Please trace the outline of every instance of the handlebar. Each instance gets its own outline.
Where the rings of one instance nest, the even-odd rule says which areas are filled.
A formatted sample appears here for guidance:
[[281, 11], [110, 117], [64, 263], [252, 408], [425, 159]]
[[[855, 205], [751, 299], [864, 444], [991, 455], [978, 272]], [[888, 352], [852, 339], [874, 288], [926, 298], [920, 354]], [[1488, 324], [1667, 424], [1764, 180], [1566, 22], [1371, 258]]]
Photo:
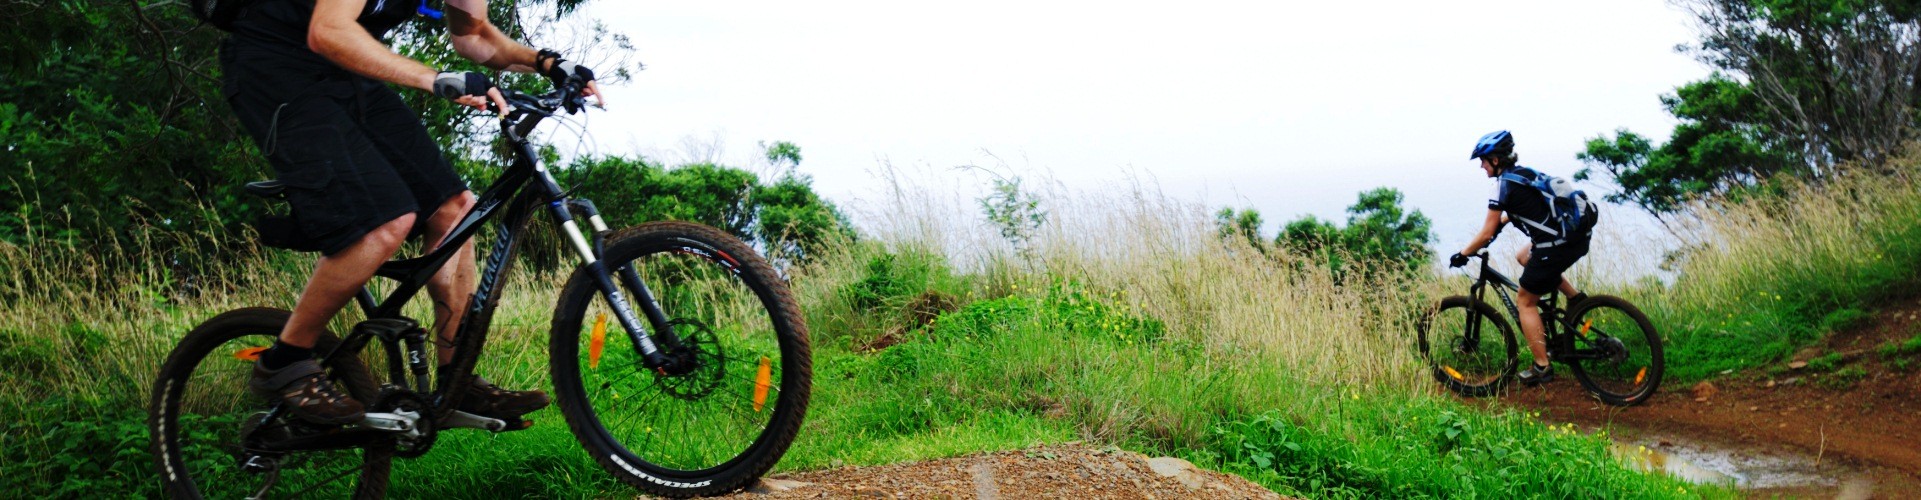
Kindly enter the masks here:
[[[502, 131], [518, 142], [543, 119], [563, 110], [568, 114], [577, 114], [589, 105], [584, 95], [585, 83], [571, 80], [562, 83], [552, 92], [539, 95], [530, 94], [504, 88], [500, 89], [503, 98], [512, 109], [501, 120]], [[494, 110], [495, 106], [489, 103], [489, 109]]]

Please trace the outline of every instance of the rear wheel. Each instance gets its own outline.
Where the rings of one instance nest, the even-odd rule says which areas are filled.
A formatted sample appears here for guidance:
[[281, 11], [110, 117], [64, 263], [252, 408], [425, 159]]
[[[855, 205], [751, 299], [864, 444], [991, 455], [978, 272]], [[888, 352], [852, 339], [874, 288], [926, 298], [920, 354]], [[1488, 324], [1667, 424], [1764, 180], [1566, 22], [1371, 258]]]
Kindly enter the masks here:
[[640, 354], [588, 273], [577, 272], [563, 291], [553, 324], [551, 355], [557, 402], [578, 440], [604, 468], [629, 485], [657, 495], [681, 497], [737, 490], [770, 469], [786, 451], [799, 429], [810, 393], [811, 361], [806, 326], [781, 277], [749, 247], [726, 233], [698, 224], [669, 222], [647, 224], [609, 235], [601, 258], [634, 306], [640, 322], [654, 328], [640, 311], [639, 292], [618, 275], [633, 270], [658, 302], [682, 347], [676, 351], [662, 349], [692, 365], [682, 373], [668, 375], [644, 368]]
[[1424, 358], [1428, 360], [1434, 377], [1448, 389], [1467, 397], [1483, 397], [1496, 394], [1516, 368], [1517, 346], [1512, 329], [1492, 305], [1464, 296], [1452, 296], [1444, 299], [1422, 319], [1418, 329], [1419, 349]]
[[1664, 368], [1661, 339], [1644, 313], [1623, 299], [1611, 296], [1592, 296], [1581, 303], [1580, 310], [1571, 313], [1565, 328], [1574, 353], [1570, 364], [1576, 377], [1586, 389], [1608, 404], [1619, 406], [1633, 405], [1645, 401], [1655, 393], [1663, 376]]
[[[384, 496], [391, 464], [392, 448], [381, 446], [318, 451], [262, 452], [265, 447], [297, 437], [321, 436], [341, 431], [339, 426], [312, 426], [286, 416], [264, 424], [259, 421], [272, 405], [247, 390], [254, 359], [272, 343], [291, 313], [281, 309], [251, 308], [226, 312], [199, 325], [176, 346], [165, 362], [153, 386], [148, 421], [154, 455], [166, 490], [174, 498], [240, 498], [258, 495], [265, 497], [378, 498]], [[338, 388], [361, 402], [373, 401], [379, 390], [359, 359], [347, 355], [327, 367]], [[332, 334], [323, 332], [315, 351], [326, 353], [340, 342]]]

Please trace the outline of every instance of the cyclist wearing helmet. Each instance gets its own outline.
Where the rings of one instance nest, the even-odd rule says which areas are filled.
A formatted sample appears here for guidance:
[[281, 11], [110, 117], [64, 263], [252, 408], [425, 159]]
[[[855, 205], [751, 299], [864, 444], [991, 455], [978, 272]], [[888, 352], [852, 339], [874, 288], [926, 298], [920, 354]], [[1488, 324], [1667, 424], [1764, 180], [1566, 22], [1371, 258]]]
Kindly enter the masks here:
[[[416, 15], [443, 17], [419, 0], [280, 0], [254, 2], [239, 13], [220, 51], [224, 94], [240, 121], [272, 164], [294, 214], [294, 222], [282, 229], [282, 246], [323, 252], [274, 346], [260, 355], [249, 386], [268, 401], [284, 401], [294, 415], [315, 423], [340, 424], [361, 420], [365, 407], [326, 382], [312, 350], [322, 328], [413, 233], [423, 235], [429, 243], [443, 240], [476, 200], [429, 136], [418, 114], [406, 106], [389, 84], [430, 92], [480, 110], [491, 104], [505, 110], [504, 100], [485, 73], [441, 72], [393, 52], [380, 40], [391, 30]], [[554, 80], [584, 81], [589, 95], [596, 94], [593, 72], [544, 49], [537, 51], [507, 37], [487, 20], [487, 0], [447, 0], [444, 16], [453, 47], [460, 56], [496, 70], [538, 72]], [[469, 241], [430, 282], [442, 363], [450, 361], [451, 339], [475, 287], [475, 259]], [[547, 406], [549, 399], [542, 391], [507, 391], [477, 379], [460, 407], [464, 411], [507, 419]]]
[[1534, 366], [1520, 373], [1519, 378], [1525, 385], [1536, 385], [1554, 380], [1544, 339], [1545, 328], [1538, 308], [1540, 297], [1558, 288], [1568, 298], [1569, 308], [1585, 298], [1562, 273], [1586, 254], [1589, 248], [1589, 236], [1584, 230], [1580, 234], [1560, 236], [1522, 223], [1526, 221], [1541, 222], [1549, 219], [1549, 201], [1534, 187], [1503, 175], [1511, 173], [1523, 180], [1531, 181], [1543, 175], [1529, 168], [1517, 166], [1518, 156], [1513, 152], [1514, 140], [1507, 130], [1487, 134], [1478, 141], [1471, 155], [1471, 159], [1478, 159], [1486, 176], [1497, 180], [1488, 202], [1488, 211], [1483, 226], [1466, 247], [1450, 258], [1450, 267], [1463, 266], [1498, 234], [1503, 224], [1512, 222], [1516, 228], [1529, 235], [1533, 244], [1523, 248], [1516, 256], [1524, 269], [1518, 281], [1520, 290], [1517, 294], [1520, 324], [1534, 358]]

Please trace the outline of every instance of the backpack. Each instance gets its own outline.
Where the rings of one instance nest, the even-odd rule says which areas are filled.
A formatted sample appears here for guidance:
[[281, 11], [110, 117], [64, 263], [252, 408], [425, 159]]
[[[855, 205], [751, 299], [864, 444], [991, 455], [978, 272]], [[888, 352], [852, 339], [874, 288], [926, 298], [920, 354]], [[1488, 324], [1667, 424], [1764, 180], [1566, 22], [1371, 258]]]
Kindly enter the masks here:
[[1530, 180], [1511, 169], [1500, 176], [1503, 180], [1531, 187], [1542, 195], [1549, 209], [1547, 220], [1535, 221], [1517, 217], [1513, 218], [1530, 226], [1532, 231], [1540, 231], [1556, 237], [1543, 245], [1552, 246], [1572, 240], [1587, 240], [1598, 218], [1598, 207], [1590, 200], [1583, 190], [1577, 189], [1570, 181], [1531, 170], [1535, 175]]
[[257, 0], [188, 0], [187, 5], [193, 16], [224, 31], [232, 31], [233, 23], [238, 16], [239, 12]]

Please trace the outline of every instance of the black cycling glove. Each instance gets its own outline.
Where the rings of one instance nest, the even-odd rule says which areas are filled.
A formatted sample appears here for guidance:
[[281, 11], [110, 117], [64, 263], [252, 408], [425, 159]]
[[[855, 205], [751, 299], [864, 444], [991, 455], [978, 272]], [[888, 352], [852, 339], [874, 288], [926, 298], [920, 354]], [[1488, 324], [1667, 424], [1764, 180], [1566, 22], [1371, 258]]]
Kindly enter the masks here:
[[464, 96], [470, 96], [487, 97], [487, 91], [496, 87], [485, 74], [478, 72], [444, 72], [439, 73], [433, 84], [434, 90], [437, 95], [451, 100]]
[[[595, 80], [595, 74], [590, 68], [568, 61], [552, 50], [543, 49], [538, 52], [536, 59], [536, 69], [544, 65], [548, 68], [541, 73], [548, 78], [557, 86], [571, 79], [581, 82], [590, 82]], [[551, 59], [551, 64], [546, 63]]]
[[1450, 257], [1449, 266], [1452, 268], [1457, 268], [1465, 266], [1469, 261], [1469, 255], [1456, 253]]

